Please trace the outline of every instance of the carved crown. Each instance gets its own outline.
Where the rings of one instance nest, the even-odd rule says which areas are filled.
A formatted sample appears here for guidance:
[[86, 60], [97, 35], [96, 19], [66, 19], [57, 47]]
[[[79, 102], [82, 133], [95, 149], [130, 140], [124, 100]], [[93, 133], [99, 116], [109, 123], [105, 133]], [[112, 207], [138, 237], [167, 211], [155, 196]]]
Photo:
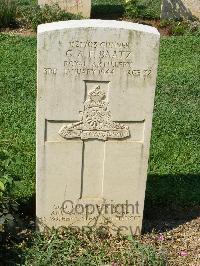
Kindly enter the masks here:
[[103, 100], [105, 97], [106, 96], [104, 91], [102, 90], [101, 89], [99, 85], [96, 87], [96, 88], [89, 92], [89, 98], [93, 101], [97, 102]]

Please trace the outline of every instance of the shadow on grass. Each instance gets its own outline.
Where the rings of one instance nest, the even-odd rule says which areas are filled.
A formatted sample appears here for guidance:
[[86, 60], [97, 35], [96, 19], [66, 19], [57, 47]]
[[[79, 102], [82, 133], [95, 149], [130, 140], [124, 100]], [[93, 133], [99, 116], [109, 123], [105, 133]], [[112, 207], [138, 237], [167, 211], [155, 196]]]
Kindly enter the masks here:
[[[144, 213], [143, 226], [143, 233], [151, 232], [154, 229], [161, 232], [173, 229], [180, 225], [192, 220], [200, 216], [200, 174], [193, 174], [161, 175], [153, 175], [148, 175], [146, 193]], [[35, 220], [35, 195], [33, 195], [32, 198], [26, 199], [22, 199], [20, 203], [20, 213], [30, 219]]]
[[35, 219], [36, 211], [36, 194], [33, 194], [32, 197], [28, 198], [23, 198], [19, 200], [18, 199], [19, 206], [19, 210], [20, 216], [24, 215], [30, 218], [31, 219]]
[[[200, 174], [174, 175], [154, 175], [150, 174], [148, 177], [145, 204], [143, 224], [143, 233], [150, 233], [154, 229], [157, 231], [162, 232], [170, 230], [179, 226], [200, 216]], [[27, 242], [30, 237], [30, 244], [31, 243], [30, 232], [35, 232], [35, 224], [29, 222], [35, 220], [35, 194], [31, 198], [23, 199], [19, 202], [20, 206], [19, 208], [21, 225], [17, 229], [16, 227], [8, 231], [8, 233], [3, 235], [1, 241], [3, 241], [3, 245], [0, 245], [0, 250], [3, 255], [0, 259], [4, 265], [13, 265], [20, 264], [22, 259], [21, 256], [23, 253], [23, 247], [21, 246], [24, 240]]]
[[192, 220], [200, 216], [200, 174], [174, 175], [150, 175], [148, 176], [147, 185], [145, 203], [143, 225], [143, 233], [151, 232], [154, 229], [161, 232], [173, 229], [182, 224]]
[[35, 200], [35, 194], [33, 194], [32, 197], [26, 198], [21, 198], [18, 202], [19, 206], [17, 215], [15, 217], [15, 222], [6, 228], [5, 232], [3, 233], [0, 232], [0, 266], [3, 265], [7, 266], [22, 265], [22, 259], [21, 255], [22, 255], [24, 250], [23, 243], [30, 243], [27, 245], [31, 245], [32, 241], [31, 239], [32, 235], [35, 230], [35, 211], [36, 207]]
[[91, 14], [91, 18], [94, 19], [109, 19], [107, 20], [117, 19], [121, 18], [124, 13], [124, 6], [122, 4], [118, 3], [119, 4], [113, 4], [106, 3], [102, 4], [94, 5], [92, 7]]

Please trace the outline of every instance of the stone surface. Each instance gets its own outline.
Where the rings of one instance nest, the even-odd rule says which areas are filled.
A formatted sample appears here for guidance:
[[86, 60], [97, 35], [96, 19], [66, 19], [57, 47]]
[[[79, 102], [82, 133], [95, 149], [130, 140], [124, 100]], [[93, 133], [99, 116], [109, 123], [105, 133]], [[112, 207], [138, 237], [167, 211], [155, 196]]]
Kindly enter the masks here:
[[163, 0], [162, 7], [161, 15], [161, 19], [171, 19], [180, 18], [191, 19], [193, 16], [199, 19], [200, 19], [200, 0]]
[[91, 0], [38, 0], [38, 4], [41, 6], [44, 6], [45, 4], [50, 5], [57, 4], [61, 7], [60, 8], [68, 12], [75, 14], [80, 14], [85, 17], [90, 17], [91, 9]]
[[157, 67], [159, 44], [159, 32], [154, 28], [129, 22], [89, 20], [52, 23], [38, 26], [38, 84], [37, 107], [37, 214], [38, 224], [42, 229], [44, 225], [57, 227], [61, 225], [68, 226], [92, 226], [108, 221], [113, 233], [117, 230], [130, 234], [139, 234], [141, 230], [147, 173], [149, 151]]

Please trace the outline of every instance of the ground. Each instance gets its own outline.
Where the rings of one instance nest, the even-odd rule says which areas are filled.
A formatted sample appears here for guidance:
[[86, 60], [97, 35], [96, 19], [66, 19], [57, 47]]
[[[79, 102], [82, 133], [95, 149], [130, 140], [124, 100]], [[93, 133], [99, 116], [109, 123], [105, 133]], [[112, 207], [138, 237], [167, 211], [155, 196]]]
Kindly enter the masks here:
[[[169, 265], [200, 266], [200, 247], [199, 243], [200, 235], [200, 151], [199, 147], [200, 139], [200, 100], [199, 96], [200, 88], [200, 36], [189, 34], [185, 36], [170, 36], [164, 32], [161, 40], [159, 65], [154, 112], [151, 147], [145, 205], [143, 229], [143, 236], [133, 239], [146, 246], [133, 242], [135, 246], [139, 246], [138, 261], [143, 257], [147, 260], [145, 265], [167, 265], [159, 260], [157, 256], [161, 256]], [[1, 105], [0, 109], [1, 119], [1, 137], [0, 144], [1, 152], [7, 155], [6, 168], [6, 174], [12, 176], [15, 182], [15, 186], [11, 193], [19, 204], [19, 224], [2, 243], [8, 250], [4, 259], [4, 265], [17, 265], [22, 256], [26, 257], [26, 265], [47, 265], [40, 262], [49, 260], [49, 265], [56, 265], [52, 261], [58, 261], [57, 249], [66, 249], [63, 243], [67, 243], [70, 254], [78, 247], [72, 243], [77, 243], [72, 233], [72, 239], [68, 236], [58, 237], [53, 234], [43, 237], [34, 235], [35, 195], [35, 113], [36, 91], [36, 35], [32, 31], [20, 29], [14, 30], [7, 29], [7, 33], [0, 33], [0, 81]], [[105, 239], [97, 238], [95, 249], [88, 250], [84, 245], [91, 245], [91, 239], [81, 240], [81, 235], [78, 244], [83, 246], [80, 254], [84, 254], [82, 261], [86, 258], [98, 262], [104, 257], [108, 263], [110, 257], [114, 257], [109, 265], [134, 265], [129, 263], [123, 264], [125, 257], [132, 260], [133, 246], [126, 240], [109, 237], [109, 245]], [[145, 21], [146, 24], [157, 23], [157, 20]], [[31, 264], [35, 259], [40, 260], [39, 264]], [[51, 244], [48, 253], [46, 247]], [[152, 246], [154, 250], [148, 248]]]

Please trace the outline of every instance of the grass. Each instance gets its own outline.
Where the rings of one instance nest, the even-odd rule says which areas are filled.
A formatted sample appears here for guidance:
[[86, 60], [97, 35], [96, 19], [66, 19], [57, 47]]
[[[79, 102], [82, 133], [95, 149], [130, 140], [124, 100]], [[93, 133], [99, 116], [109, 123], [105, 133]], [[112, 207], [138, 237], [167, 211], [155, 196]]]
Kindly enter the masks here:
[[147, 189], [147, 197], [162, 204], [173, 203], [173, 204], [186, 205], [200, 204], [200, 151], [199, 147], [200, 139], [200, 113], [199, 109], [200, 103], [199, 93], [200, 89], [200, 77], [199, 73], [200, 65], [200, 54], [199, 37], [186, 36], [188, 37], [173, 37], [163, 39], [161, 43], [159, 68], [155, 103], [151, 149], [149, 172], [150, 174]]
[[150, 173], [147, 186], [146, 200], [153, 203], [151, 205], [157, 204], [166, 205], [173, 204], [181, 206], [191, 206], [196, 204], [200, 205], [200, 151], [199, 147], [200, 139], [200, 111], [199, 113], [200, 100], [198, 96], [200, 89], [200, 77], [199, 73], [200, 63], [200, 49], [199, 42], [200, 38], [191, 37], [174, 37], [163, 39], [161, 43], [159, 68], [154, 113], [149, 172]]
[[[200, 139], [200, 113], [199, 109], [200, 103], [199, 95], [200, 87], [200, 77], [199, 73], [200, 65], [200, 36], [184, 36], [180, 37], [161, 38], [160, 57], [154, 113], [149, 170], [146, 197], [146, 206], [160, 205], [161, 207], [173, 205], [182, 206], [198, 206], [200, 202], [200, 151], [199, 147]], [[5, 150], [8, 157], [6, 168], [7, 173], [14, 178], [16, 184], [13, 194], [18, 201], [23, 202], [23, 213], [34, 209], [30, 203], [35, 192], [35, 113], [36, 91], [36, 37], [28, 37], [10, 36], [6, 34], [0, 34], [0, 82], [1, 104], [0, 110], [1, 124], [1, 132], [0, 149]], [[22, 260], [25, 265], [93, 265], [113, 264], [120, 262], [126, 265], [165, 265], [163, 257], [149, 246], [142, 245], [137, 241], [132, 239], [104, 236], [97, 234], [91, 235], [67, 231], [60, 233], [52, 230], [51, 234], [35, 234], [29, 247], [22, 241], [14, 247], [14, 256], [8, 256], [15, 263], [18, 254], [22, 253]]]
[[11, 37], [1, 34], [0, 37], [0, 55], [1, 59], [0, 66], [0, 82], [1, 104], [0, 112], [1, 120], [1, 137], [0, 144], [2, 150], [7, 150], [9, 158], [9, 163], [7, 170], [16, 181], [20, 179], [20, 184], [17, 188], [16, 191], [20, 198], [26, 196], [31, 196], [34, 190], [35, 170], [35, 114], [36, 92], [36, 38], [29, 38]]
[[[181, 37], [162, 38], [161, 42], [160, 57], [155, 104], [150, 157], [145, 205], [146, 213], [157, 210], [156, 207], [178, 211], [182, 207], [191, 207], [200, 205], [200, 151], [199, 147], [200, 139], [200, 116], [199, 105], [200, 77], [199, 73], [200, 65], [200, 36], [185, 36]], [[6, 153], [7, 158], [4, 170], [15, 180], [15, 187], [12, 193], [20, 204], [20, 211], [30, 216], [35, 212], [34, 205], [35, 183], [35, 113], [36, 91], [36, 38], [11, 36], [4, 34], [0, 34], [0, 93], [2, 101], [0, 109], [1, 123], [0, 156]], [[97, 232], [90, 234], [67, 230], [60, 232], [54, 230], [45, 234], [34, 234], [22, 236], [14, 233], [11, 240], [12, 244], [7, 256], [4, 257], [6, 265], [17, 265], [17, 262], [21, 265], [111, 265], [137, 265], [162, 266], [166, 265], [164, 255], [149, 246], [143, 245], [138, 240], [118, 236], [114, 237]], [[125, 10], [121, 0], [115, 1], [103, 1], [95, 0], [92, 11], [94, 15], [117, 13], [121, 16]], [[152, 0], [145, 11], [146, 17], [155, 18], [159, 16], [160, 1]], [[30, 0], [17, 0], [22, 6], [30, 5]], [[4, 254], [3, 250], [6, 246], [2, 245], [0, 253]], [[32, 0], [33, 5], [36, 0]], [[31, 238], [31, 242], [27, 241]]]
[[125, 6], [125, 12], [124, 16], [130, 18], [137, 19], [135, 18], [152, 19], [158, 19], [160, 18], [161, 8], [161, 0], [129, 0]]
[[16, 19], [17, 13], [17, 9], [16, 2], [13, 0], [1, 0], [0, 5], [0, 29], [2, 26], [7, 27], [18, 24], [17, 23]]
[[122, 16], [124, 12], [124, 0], [93, 0], [92, 3], [92, 17], [100, 16], [105, 15], [111, 16], [112, 18], [113, 14], [116, 16]]
[[[199, 204], [200, 184], [199, 180], [200, 164], [200, 151], [199, 147], [200, 139], [200, 119], [199, 112], [200, 100], [198, 96], [200, 89], [200, 77], [199, 73], [200, 63], [200, 49], [199, 45], [200, 37], [188, 36], [183, 37], [177, 37], [165, 38], [161, 39], [160, 58], [153, 123], [147, 194], [147, 200], [154, 203], [167, 204], [173, 203], [190, 205]], [[10, 158], [7, 170], [16, 181], [16, 188], [14, 192], [16, 197], [21, 199], [26, 198], [30, 199], [34, 193], [35, 173], [35, 112], [36, 90], [36, 39], [33, 37], [17, 37], [1, 34], [0, 37], [0, 77], [1, 99], [1, 149], [6, 150]]]
[[[103, 231], [86, 232], [82, 232], [70, 229], [62, 229], [58, 230], [52, 230], [44, 234], [37, 234], [33, 235], [32, 242], [28, 245], [24, 243], [20, 246], [16, 247], [18, 251], [21, 250], [21, 254], [20, 265], [46, 266], [47, 265], [57, 266], [62, 265], [74, 265], [78, 266], [91, 265], [110, 265], [114, 266], [121, 265], [135, 265], [162, 266], [166, 265], [165, 261], [166, 261], [164, 254], [159, 253], [156, 249], [141, 243], [135, 239], [130, 237], [112, 236]], [[14, 257], [10, 257], [12, 262], [13, 258]], [[18, 260], [14, 261], [18, 263]]]

